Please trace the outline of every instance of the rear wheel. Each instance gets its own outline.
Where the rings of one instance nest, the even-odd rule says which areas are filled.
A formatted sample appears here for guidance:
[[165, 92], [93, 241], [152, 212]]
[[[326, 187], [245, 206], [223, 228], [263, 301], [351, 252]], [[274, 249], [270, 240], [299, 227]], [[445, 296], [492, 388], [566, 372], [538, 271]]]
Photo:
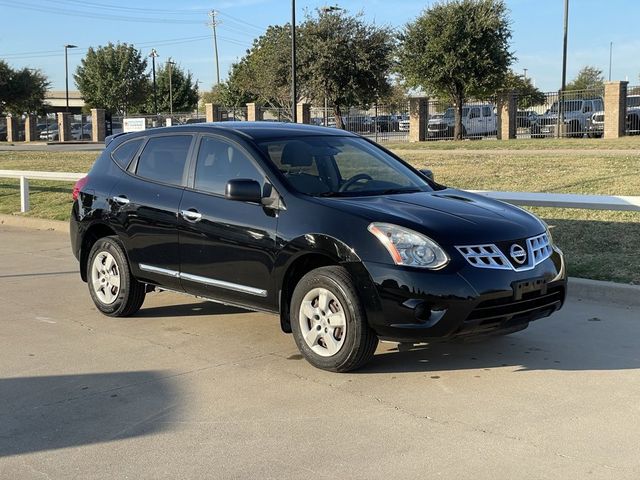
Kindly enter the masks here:
[[292, 297], [290, 319], [293, 335], [298, 348], [309, 363], [321, 369], [338, 372], [345, 372], [359, 368], [373, 357], [378, 341], [376, 334], [368, 325], [363, 308], [350, 275], [343, 267], [331, 266], [318, 268], [308, 273], [298, 282]]
[[87, 281], [90, 293], [96, 307], [104, 314], [117, 317], [129, 316], [137, 312], [143, 304], [145, 296], [145, 285], [137, 281], [131, 274], [127, 258], [122, 247], [116, 237], [108, 236], [100, 239], [94, 244], [90, 252], [87, 264]]

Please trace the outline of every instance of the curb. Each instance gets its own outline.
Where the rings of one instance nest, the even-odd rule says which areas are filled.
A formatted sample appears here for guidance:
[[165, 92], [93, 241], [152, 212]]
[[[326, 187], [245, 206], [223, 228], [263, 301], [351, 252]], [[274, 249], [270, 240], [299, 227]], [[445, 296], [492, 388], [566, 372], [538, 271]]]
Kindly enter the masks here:
[[65, 233], [69, 233], [69, 223], [65, 221], [50, 220], [31, 217], [27, 217], [19, 215], [14, 215], [0, 214], [0, 226], [4, 225], [16, 227], [30, 228], [40, 230], [45, 230], [56, 231]]
[[618, 283], [606, 281], [569, 277], [568, 284], [568, 295], [575, 298], [592, 302], [600, 302], [630, 307], [636, 307], [640, 306], [640, 285], [634, 285]]
[[[569, 277], [568, 284], [568, 295], [579, 300], [585, 300], [593, 302], [600, 302], [631, 307], [636, 307], [640, 306], [640, 285], [633, 285], [604, 281], [579, 278], [573, 277]], [[69, 233], [69, 223], [64, 221], [49, 220], [15, 215], [0, 214], [0, 225], [55, 231], [65, 233]]]

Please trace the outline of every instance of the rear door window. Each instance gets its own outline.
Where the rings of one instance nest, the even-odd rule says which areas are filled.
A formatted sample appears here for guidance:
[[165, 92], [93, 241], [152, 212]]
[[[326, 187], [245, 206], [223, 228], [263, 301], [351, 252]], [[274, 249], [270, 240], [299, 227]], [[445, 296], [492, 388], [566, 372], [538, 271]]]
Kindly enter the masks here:
[[154, 137], [150, 138], [140, 156], [138, 161], [136, 174], [144, 178], [174, 185], [182, 185], [184, 177], [185, 167], [192, 140], [192, 135], [166, 135], [164, 136]]
[[117, 147], [111, 154], [112, 158], [124, 169], [126, 169], [137, 152], [142, 144], [144, 139], [138, 139], [126, 142]]

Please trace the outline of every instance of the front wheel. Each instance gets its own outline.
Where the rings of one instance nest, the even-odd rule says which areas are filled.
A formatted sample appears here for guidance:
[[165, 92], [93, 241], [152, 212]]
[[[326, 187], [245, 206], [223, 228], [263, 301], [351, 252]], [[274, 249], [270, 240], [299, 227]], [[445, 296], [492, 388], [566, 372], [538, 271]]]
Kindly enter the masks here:
[[357, 369], [369, 361], [373, 356], [379, 340], [374, 332], [368, 325], [365, 314], [352, 279], [343, 267], [331, 266], [318, 268], [306, 274], [298, 283], [293, 294], [290, 313], [290, 321], [294, 338], [298, 348], [308, 362], [318, 368], [336, 372], [345, 372]]
[[99, 239], [92, 247], [87, 264], [87, 281], [90, 293], [96, 307], [103, 313], [110, 316], [119, 317], [130, 316], [137, 312], [143, 304], [146, 293], [145, 285], [137, 281], [131, 274], [127, 258], [123, 249], [116, 237], [110, 236]]

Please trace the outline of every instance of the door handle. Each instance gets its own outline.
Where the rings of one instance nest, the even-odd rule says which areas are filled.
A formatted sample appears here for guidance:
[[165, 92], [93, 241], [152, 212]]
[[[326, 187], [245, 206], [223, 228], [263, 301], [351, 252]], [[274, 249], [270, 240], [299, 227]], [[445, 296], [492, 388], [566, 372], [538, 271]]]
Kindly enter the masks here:
[[120, 195], [122, 196], [113, 196], [112, 199], [114, 202], [120, 205], [126, 205], [130, 203], [130, 201], [126, 196]]
[[194, 210], [181, 210], [180, 213], [185, 220], [194, 223], [200, 221], [202, 218], [202, 214]]

